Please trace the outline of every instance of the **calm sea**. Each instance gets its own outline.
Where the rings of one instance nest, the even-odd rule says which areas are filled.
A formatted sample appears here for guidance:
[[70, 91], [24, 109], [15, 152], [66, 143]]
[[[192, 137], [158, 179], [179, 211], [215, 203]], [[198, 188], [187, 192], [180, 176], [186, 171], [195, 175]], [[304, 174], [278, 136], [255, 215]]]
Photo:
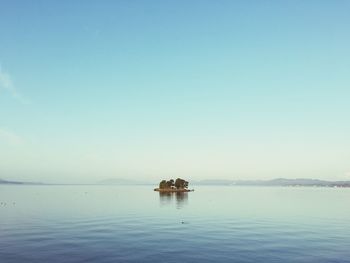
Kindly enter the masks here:
[[151, 186], [8, 186], [2, 185], [0, 191], [0, 262], [131, 262], [350, 262], [350, 189], [320, 188], [246, 187], [197, 186], [194, 192], [182, 194], [161, 195], [153, 190]]

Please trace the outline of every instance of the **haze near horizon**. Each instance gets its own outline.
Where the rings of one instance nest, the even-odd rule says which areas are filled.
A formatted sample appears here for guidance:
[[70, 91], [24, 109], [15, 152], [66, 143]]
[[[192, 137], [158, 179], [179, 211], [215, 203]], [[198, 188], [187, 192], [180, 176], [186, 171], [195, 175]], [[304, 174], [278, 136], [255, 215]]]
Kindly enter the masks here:
[[1, 1], [0, 22], [0, 179], [52, 182], [94, 182], [114, 177], [158, 182], [159, 178], [226, 179], [316, 178], [330, 180], [350, 180], [350, 121], [349, 85], [350, 37], [350, 3], [346, 1], [165, 1], [57, 1]]

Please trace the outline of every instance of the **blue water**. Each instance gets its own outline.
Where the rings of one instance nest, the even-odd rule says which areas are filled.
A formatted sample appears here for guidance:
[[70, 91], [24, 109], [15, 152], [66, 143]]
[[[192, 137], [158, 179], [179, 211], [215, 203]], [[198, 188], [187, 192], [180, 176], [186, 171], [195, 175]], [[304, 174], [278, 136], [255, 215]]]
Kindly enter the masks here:
[[0, 187], [0, 262], [169, 262], [350, 262], [350, 189], [320, 188], [246, 187], [236, 187], [198, 186], [194, 192], [177, 195], [162, 195], [153, 191], [151, 186], [4, 186]]

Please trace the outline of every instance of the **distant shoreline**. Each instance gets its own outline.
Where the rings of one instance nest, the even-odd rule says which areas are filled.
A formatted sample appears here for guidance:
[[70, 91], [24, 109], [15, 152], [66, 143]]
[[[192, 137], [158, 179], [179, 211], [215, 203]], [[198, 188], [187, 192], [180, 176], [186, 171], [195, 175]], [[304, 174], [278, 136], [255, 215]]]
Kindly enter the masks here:
[[[285, 187], [312, 187], [335, 188], [350, 188], [350, 181], [328, 181], [324, 180], [312, 179], [299, 178], [295, 179], [277, 178], [278, 179], [266, 180], [223, 180], [217, 179], [196, 181], [192, 181], [191, 184], [195, 186], [242, 186]], [[107, 182], [103, 183], [99, 182], [95, 183], [56, 183], [34, 182], [12, 181], [8, 180], [0, 179], [0, 185], [18, 185], [16, 186], [35, 185], [39, 186], [42, 185], [82, 185], [121, 186], [129, 186], [144, 185], [146, 186], [155, 185], [151, 182], [128, 181], [125, 179], [115, 180], [115, 181], [108, 183]], [[188, 192], [191, 190], [185, 189], [179, 189], [178, 191], [175, 189], [164, 189], [163, 192]]]
[[185, 189], [165, 189], [155, 188], [154, 191], [156, 191], [164, 193], [180, 192], [191, 192], [195, 190], [191, 189], [193, 190]]
[[194, 185], [210, 185], [233, 186], [270, 186], [291, 187], [318, 187], [341, 188], [350, 188], [350, 181], [328, 181], [324, 180], [314, 179], [299, 178], [295, 179], [277, 178], [278, 179], [266, 180], [204, 180], [197, 182], [191, 183]]

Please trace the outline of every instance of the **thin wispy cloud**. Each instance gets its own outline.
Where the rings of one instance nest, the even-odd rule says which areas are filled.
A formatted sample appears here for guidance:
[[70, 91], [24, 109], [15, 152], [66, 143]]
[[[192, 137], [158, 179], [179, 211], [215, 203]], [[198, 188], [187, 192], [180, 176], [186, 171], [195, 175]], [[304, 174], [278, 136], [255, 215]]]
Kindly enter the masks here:
[[0, 93], [2, 90], [11, 94], [12, 97], [21, 103], [25, 104], [29, 104], [30, 102], [30, 101], [22, 96], [17, 90], [14, 85], [11, 77], [10, 74], [3, 70], [1, 63], [0, 66]]
[[18, 135], [8, 130], [0, 128], [0, 141], [14, 145], [18, 145], [22, 143], [23, 141], [23, 139]]

